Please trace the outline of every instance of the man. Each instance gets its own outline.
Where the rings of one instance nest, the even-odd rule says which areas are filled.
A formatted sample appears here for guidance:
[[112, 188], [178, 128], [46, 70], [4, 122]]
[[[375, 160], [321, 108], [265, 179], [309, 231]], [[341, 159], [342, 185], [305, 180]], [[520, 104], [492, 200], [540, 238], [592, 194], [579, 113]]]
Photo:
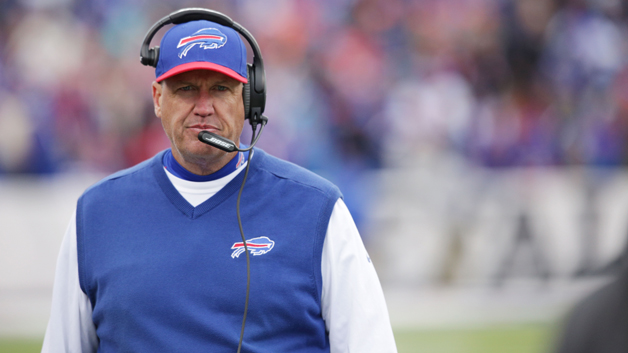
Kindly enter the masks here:
[[[152, 90], [155, 112], [170, 140], [171, 148], [136, 166], [110, 176], [88, 189], [80, 198], [61, 247], [53, 293], [53, 304], [42, 352], [235, 352], [238, 348], [247, 291], [247, 267], [235, 207], [247, 165], [250, 169], [241, 197], [241, 218], [250, 257], [250, 294], [242, 347], [243, 352], [395, 352], [396, 348], [381, 287], [357, 229], [336, 187], [313, 173], [269, 155], [257, 148], [249, 152], [228, 153], [200, 142], [197, 135], [206, 130], [238, 143], [244, 124], [243, 83], [247, 82], [246, 48], [234, 29], [201, 19], [173, 26], [163, 37]], [[219, 45], [184, 45], [193, 34], [208, 30], [222, 38]]]

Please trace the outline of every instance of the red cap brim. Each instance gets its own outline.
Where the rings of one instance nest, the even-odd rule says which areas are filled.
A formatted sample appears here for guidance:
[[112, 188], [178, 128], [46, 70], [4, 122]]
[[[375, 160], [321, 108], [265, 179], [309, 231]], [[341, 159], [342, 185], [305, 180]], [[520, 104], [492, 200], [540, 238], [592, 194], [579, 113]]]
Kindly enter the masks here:
[[160, 76], [155, 81], [160, 82], [168, 78], [176, 75], [182, 73], [194, 70], [209, 70], [219, 72], [235, 79], [243, 83], [247, 83], [249, 81], [244, 77], [235, 72], [235, 71], [223, 66], [208, 62], [192, 62], [190, 63], [182, 64], [175, 67]]

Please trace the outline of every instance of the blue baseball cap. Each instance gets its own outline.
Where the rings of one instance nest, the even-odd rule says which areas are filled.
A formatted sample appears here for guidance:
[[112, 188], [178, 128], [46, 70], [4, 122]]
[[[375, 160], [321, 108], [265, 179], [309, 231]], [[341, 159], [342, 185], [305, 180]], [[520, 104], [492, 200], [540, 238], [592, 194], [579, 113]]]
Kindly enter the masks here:
[[239, 35], [234, 29], [206, 20], [197, 20], [176, 25], [166, 32], [161, 41], [158, 61], [155, 72], [157, 83], [165, 79], [184, 72], [201, 69], [215, 71], [222, 73], [244, 83], [247, 83], [247, 54], [245, 45]]

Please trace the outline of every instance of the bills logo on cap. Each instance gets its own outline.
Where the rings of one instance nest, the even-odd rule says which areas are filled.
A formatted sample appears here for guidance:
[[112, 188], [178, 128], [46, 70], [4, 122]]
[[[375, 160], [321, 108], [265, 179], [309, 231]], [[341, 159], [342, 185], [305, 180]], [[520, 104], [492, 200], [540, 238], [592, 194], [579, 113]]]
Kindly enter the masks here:
[[[271, 240], [267, 237], [260, 237], [248, 240], [246, 242], [247, 247], [251, 254], [256, 256], [265, 254], [271, 250], [274, 246], [275, 242]], [[245, 250], [243, 242], [237, 242], [230, 248], [235, 250], [231, 255], [232, 258], [236, 258], [240, 256]]]
[[187, 37], [181, 38], [176, 48], [184, 47], [179, 52], [179, 59], [187, 55], [188, 51], [198, 44], [202, 49], [218, 49], [225, 45], [227, 41], [227, 36], [215, 28], [206, 28], [199, 30], [192, 35]]

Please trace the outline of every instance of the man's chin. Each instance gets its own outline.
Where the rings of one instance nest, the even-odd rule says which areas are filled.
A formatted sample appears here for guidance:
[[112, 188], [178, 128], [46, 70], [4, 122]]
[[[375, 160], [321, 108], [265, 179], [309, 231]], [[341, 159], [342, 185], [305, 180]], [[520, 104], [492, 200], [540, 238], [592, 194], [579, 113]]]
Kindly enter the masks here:
[[182, 151], [182, 155], [184, 153], [192, 158], [207, 159], [222, 158], [227, 153], [211, 146], [205, 145], [200, 148], [196, 148], [185, 151]]

